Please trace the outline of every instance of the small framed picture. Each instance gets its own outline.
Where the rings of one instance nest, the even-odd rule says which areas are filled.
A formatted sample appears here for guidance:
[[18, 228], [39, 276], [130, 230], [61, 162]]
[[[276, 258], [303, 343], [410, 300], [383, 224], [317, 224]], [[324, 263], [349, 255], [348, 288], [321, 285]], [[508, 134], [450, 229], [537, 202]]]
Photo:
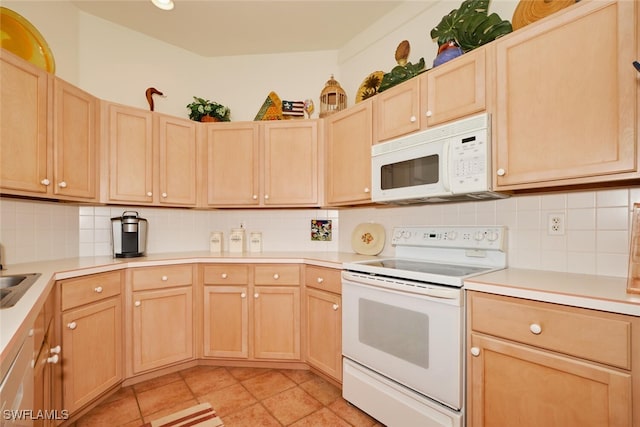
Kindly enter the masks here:
[[325, 220], [311, 219], [311, 241], [332, 241], [332, 220]]

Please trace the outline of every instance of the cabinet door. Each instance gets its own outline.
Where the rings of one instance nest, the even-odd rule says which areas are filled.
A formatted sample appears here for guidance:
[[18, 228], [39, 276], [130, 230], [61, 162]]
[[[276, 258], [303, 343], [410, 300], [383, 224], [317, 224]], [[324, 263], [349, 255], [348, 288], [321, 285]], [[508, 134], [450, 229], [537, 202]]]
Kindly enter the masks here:
[[376, 141], [378, 142], [393, 138], [419, 130], [420, 129], [419, 78], [413, 78], [374, 96], [374, 103], [376, 122]]
[[254, 291], [254, 317], [253, 321], [254, 333], [254, 357], [258, 359], [281, 359], [300, 360], [300, 291], [298, 287], [257, 286]]
[[248, 358], [248, 335], [249, 313], [247, 292], [248, 294], [248, 286], [205, 286], [204, 291], [204, 356], [216, 357]]
[[97, 198], [97, 146], [96, 127], [97, 99], [88, 93], [81, 90], [56, 77], [54, 81], [53, 158], [54, 172], [53, 193], [59, 198], [77, 200], [92, 200]]
[[329, 375], [338, 381], [342, 382], [342, 375], [341, 330], [342, 326], [341, 319], [341, 296], [313, 289], [306, 289], [306, 310], [307, 316], [305, 336], [307, 355], [307, 362], [311, 365]]
[[49, 95], [48, 73], [30, 64], [5, 50], [1, 51], [0, 59], [0, 187], [10, 193], [23, 194], [23, 192], [46, 194], [48, 190], [47, 184], [52, 179], [50, 167], [48, 163], [48, 109]]
[[196, 123], [190, 120], [161, 115], [158, 119], [157, 137], [159, 156], [159, 196], [155, 199], [162, 205], [196, 206], [197, 198], [197, 154]]
[[121, 304], [119, 296], [64, 312], [62, 316], [63, 396], [63, 408], [72, 413], [95, 398], [108, 389], [122, 380], [122, 327]]
[[496, 189], [532, 188], [603, 181], [636, 177], [638, 158], [636, 117], [637, 72], [632, 66], [638, 43], [634, 23], [638, 1], [597, 1], [580, 3], [496, 41], [497, 126], [494, 131], [496, 180]]
[[455, 59], [432, 69], [420, 76], [421, 104], [422, 111], [421, 118], [421, 127], [426, 128], [464, 117], [475, 113], [484, 111], [486, 107], [487, 82], [486, 63], [487, 49], [494, 47], [492, 45], [478, 48]]
[[268, 123], [264, 124], [264, 197], [263, 204], [268, 205], [293, 206], [299, 205], [306, 206], [318, 206], [318, 132], [317, 121], [300, 121]]
[[617, 426], [631, 426], [631, 376], [612, 369], [509, 342], [471, 333], [471, 348], [479, 356], [470, 356], [468, 378], [470, 424], [474, 427], [490, 426], [499, 427], [509, 427], [517, 420], [520, 427], [533, 427], [544, 426], [554, 427], [577, 426], [586, 427]]
[[332, 115], [325, 119], [326, 139], [326, 198], [327, 204], [332, 205], [367, 203], [371, 201], [371, 146], [373, 141], [372, 132], [372, 100], [360, 103], [348, 109]]
[[206, 124], [207, 132], [207, 163], [206, 167], [207, 203], [213, 206], [233, 206], [256, 205], [260, 204], [260, 194], [259, 189], [260, 181], [259, 136], [259, 128], [257, 123], [244, 123], [240, 124], [228, 123]]
[[193, 328], [192, 291], [191, 287], [174, 288], [133, 292], [133, 320], [132, 331], [133, 353], [133, 372], [137, 373], [193, 358]]
[[153, 202], [153, 153], [152, 116], [151, 112], [118, 105], [108, 104], [108, 131], [109, 161], [107, 166], [109, 175], [109, 201], [149, 203]]

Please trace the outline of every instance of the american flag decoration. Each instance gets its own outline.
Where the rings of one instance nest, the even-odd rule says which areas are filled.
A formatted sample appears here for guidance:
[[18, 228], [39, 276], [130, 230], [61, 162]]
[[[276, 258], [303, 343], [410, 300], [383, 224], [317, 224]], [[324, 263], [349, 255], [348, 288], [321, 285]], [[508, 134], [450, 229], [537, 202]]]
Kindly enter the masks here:
[[282, 100], [282, 113], [285, 118], [304, 118], [304, 101], [290, 101]]

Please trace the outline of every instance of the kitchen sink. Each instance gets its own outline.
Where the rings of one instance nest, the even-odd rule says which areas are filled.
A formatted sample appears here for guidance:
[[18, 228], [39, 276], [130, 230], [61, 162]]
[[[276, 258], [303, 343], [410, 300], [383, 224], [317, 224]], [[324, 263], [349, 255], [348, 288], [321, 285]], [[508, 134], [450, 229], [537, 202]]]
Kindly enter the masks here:
[[14, 306], [36, 280], [40, 277], [41, 273], [27, 273], [29, 274], [5, 275], [0, 276], [0, 309], [8, 308]]

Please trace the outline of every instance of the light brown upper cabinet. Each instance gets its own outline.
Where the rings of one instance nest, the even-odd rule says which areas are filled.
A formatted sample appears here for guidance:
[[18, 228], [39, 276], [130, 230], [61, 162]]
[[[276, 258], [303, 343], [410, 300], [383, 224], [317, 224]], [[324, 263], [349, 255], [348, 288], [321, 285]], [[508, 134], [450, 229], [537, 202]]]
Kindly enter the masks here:
[[327, 205], [340, 205], [370, 203], [371, 199], [371, 148], [373, 140], [372, 133], [372, 104], [373, 100], [366, 100], [356, 105], [325, 118], [326, 151], [325, 176], [325, 196]]
[[317, 120], [293, 120], [263, 123], [246, 122], [206, 124], [206, 142], [207, 162], [204, 173], [207, 190], [207, 205], [231, 207], [236, 206], [274, 207], [293, 206], [319, 206], [319, 132]]
[[207, 178], [203, 179], [207, 193], [206, 198], [207, 205], [214, 206], [257, 206], [260, 202], [260, 160], [259, 156], [260, 142], [260, 128], [257, 122], [215, 123], [206, 125], [206, 165], [204, 169]]
[[0, 107], [1, 114], [0, 123], [0, 185], [2, 193], [18, 195], [84, 201], [95, 201], [97, 197], [96, 132], [97, 99], [83, 91], [4, 50], [0, 56], [0, 84], [1, 88]]
[[102, 153], [104, 161], [103, 181], [108, 183], [102, 201], [110, 203], [130, 203], [175, 206], [195, 206], [197, 202], [197, 148], [196, 123], [186, 119], [176, 118], [139, 109], [111, 103], [104, 103], [105, 119], [105, 149]]
[[420, 129], [420, 92], [419, 85], [420, 79], [415, 77], [409, 80], [378, 94], [373, 98], [374, 102], [375, 134], [375, 142], [380, 142], [413, 132]]
[[426, 72], [419, 76], [421, 116], [421, 128], [424, 129], [467, 116], [485, 111], [487, 107], [487, 100], [491, 82], [489, 70], [487, 68], [491, 61], [494, 44], [489, 44], [471, 51], [453, 60], [440, 65]]
[[317, 206], [319, 202], [318, 172], [319, 149], [318, 120], [295, 120], [280, 122], [264, 123], [264, 185], [263, 204], [269, 206]]
[[637, 21], [639, 2], [623, 1], [580, 2], [495, 41], [497, 100], [494, 133], [494, 190], [521, 189], [592, 183], [638, 178], [638, 137], [637, 116], [638, 72], [631, 66], [638, 53]]

